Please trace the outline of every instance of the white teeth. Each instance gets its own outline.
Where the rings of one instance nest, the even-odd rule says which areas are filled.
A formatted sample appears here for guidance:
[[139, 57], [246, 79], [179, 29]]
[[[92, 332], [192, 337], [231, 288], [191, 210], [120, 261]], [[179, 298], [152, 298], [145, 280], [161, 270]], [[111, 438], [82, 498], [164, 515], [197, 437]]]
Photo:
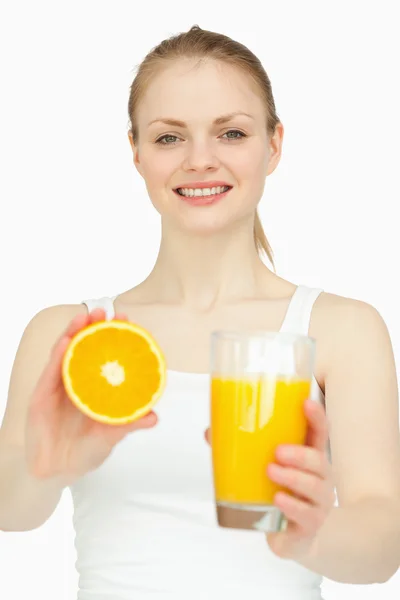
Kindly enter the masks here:
[[178, 192], [182, 195], [189, 197], [197, 196], [208, 196], [222, 193], [230, 189], [229, 186], [218, 186], [211, 188], [195, 188], [197, 189], [189, 188], [178, 188]]

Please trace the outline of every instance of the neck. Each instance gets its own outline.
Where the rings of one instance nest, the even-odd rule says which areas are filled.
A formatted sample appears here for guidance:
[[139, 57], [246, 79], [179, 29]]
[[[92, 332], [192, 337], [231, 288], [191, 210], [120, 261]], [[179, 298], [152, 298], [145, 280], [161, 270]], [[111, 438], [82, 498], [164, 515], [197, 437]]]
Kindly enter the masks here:
[[198, 311], [205, 312], [224, 304], [261, 296], [277, 277], [263, 262], [257, 252], [251, 227], [244, 227], [226, 232], [219, 232], [212, 235], [203, 235], [196, 232], [171, 230], [163, 225], [160, 249], [156, 262], [146, 282], [146, 287], [150, 288], [160, 302], [183, 304]]

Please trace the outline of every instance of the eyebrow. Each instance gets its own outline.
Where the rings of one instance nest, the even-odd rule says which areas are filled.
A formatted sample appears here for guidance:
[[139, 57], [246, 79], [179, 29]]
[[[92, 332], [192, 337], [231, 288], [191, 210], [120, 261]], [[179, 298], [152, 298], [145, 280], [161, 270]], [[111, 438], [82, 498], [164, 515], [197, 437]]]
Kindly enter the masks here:
[[[213, 124], [218, 125], [224, 124], [224, 123], [228, 122], [237, 116], [245, 116], [249, 118], [254, 120], [253, 116], [247, 113], [239, 111], [236, 111], [216, 118], [213, 122]], [[184, 122], [176, 119], [170, 118], [164, 118], [160, 117], [153, 120], [148, 123], [148, 127], [153, 124], [157, 122], [163, 123], [169, 125], [184, 128], [188, 125]]]

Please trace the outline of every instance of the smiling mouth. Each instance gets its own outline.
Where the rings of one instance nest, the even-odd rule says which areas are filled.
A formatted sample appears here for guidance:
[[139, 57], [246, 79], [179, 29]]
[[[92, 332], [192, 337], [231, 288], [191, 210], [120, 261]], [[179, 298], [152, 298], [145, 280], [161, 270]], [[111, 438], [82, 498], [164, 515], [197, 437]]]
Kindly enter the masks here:
[[232, 189], [232, 186], [216, 186], [218, 187], [206, 188], [176, 188], [174, 191], [181, 196], [189, 198], [198, 197], [200, 198], [205, 197], [209, 197], [214, 196], [225, 193], [231, 189]]

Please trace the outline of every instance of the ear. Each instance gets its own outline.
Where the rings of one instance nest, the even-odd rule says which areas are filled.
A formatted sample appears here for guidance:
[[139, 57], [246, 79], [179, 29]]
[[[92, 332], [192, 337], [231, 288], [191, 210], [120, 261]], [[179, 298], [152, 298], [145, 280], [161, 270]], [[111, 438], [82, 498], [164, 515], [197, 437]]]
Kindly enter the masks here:
[[267, 176], [271, 174], [275, 170], [279, 163], [281, 158], [284, 130], [283, 123], [279, 122], [276, 127], [275, 131], [270, 141], [270, 156], [268, 164]]
[[133, 155], [133, 162], [137, 170], [141, 176], [143, 176], [140, 163], [138, 147], [135, 144], [132, 135], [131, 131], [129, 131], [128, 134], [129, 141], [132, 149]]

